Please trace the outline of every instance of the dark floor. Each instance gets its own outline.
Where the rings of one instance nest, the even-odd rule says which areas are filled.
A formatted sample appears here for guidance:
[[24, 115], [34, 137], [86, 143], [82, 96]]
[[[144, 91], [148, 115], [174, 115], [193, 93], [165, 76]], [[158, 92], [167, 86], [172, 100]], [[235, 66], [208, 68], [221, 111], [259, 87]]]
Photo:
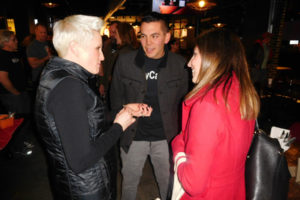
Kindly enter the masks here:
[[[28, 156], [17, 155], [12, 159], [7, 159], [5, 152], [5, 149], [0, 152], [0, 200], [51, 200], [52, 196], [49, 187], [47, 172], [46, 161], [42, 150], [34, 135], [31, 135], [30, 138], [34, 145], [33, 151], [32, 155]], [[262, 113], [260, 117], [260, 123], [263, 128], [269, 129], [272, 124], [280, 127], [287, 128], [296, 121], [300, 121], [299, 119], [300, 103], [296, 104], [285, 99], [263, 99]], [[158, 193], [157, 186], [153, 177], [152, 169], [148, 161], [145, 166], [143, 176], [139, 187], [137, 200], [152, 200], [158, 197]], [[289, 199], [292, 200], [300, 199], [300, 184], [294, 182], [292, 178], [290, 186]], [[118, 181], [120, 186], [121, 177], [119, 172]], [[118, 200], [120, 195], [120, 189], [118, 189]], [[300, 147], [298, 150], [300, 156]]]
[[[31, 135], [30, 139], [34, 145], [33, 152], [30, 156], [26, 156], [16, 153], [13, 158], [8, 158], [6, 150], [0, 151], [0, 200], [52, 200], [52, 196], [50, 190], [50, 188], [47, 176], [47, 167], [45, 157], [40, 145], [35, 136]], [[138, 189], [137, 199], [142, 200], [153, 200], [158, 197], [159, 197], [157, 185], [153, 176], [151, 164], [147, 161], [144, 168], [144, 172]], [[121, 177], [120, 172], [118, 172], [118, 199], [120, 199], [120, 193]]]
[[51, 200], [52, 198], [49, 186], [47, 175], [47, 170], [45, 158], [40, 146], [33, 136], [31, 136], [32, 141], [35, 146], [34, 146], [32, 155], [28, 156], [24, 156], [20, 154], [15, 154], [14, 159], [8, 159], [6, 154], [5, 149], [1, 152], [0, 163], [0, 170], [1, 176], [0, 189], [1, 199], [6, 200], [45, 200]]

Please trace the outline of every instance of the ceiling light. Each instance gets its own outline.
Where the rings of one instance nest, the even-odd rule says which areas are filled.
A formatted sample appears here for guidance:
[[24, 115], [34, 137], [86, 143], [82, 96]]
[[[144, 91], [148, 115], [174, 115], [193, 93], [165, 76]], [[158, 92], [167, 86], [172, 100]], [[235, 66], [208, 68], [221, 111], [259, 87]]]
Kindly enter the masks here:
[[59, 4], [54, 2], [53, 2], [49, 1], [51, 2], [46, 2], [42, 3], [42, 5], [48, 8], [53, 8], [59, 6]]
[[199, 7], [202, 8], [204, 7], [206, 3], [204, 2], [206, 1], [203, 0], [199, 1]]
[[199, 11], [203, 11], [208, 10], [217, 5], [216, 4], [214, 1], [210, 0], [209, 1], [207, 0], [192, 0], [188, 2], [187, 5], [189, 7], [192, 9]]

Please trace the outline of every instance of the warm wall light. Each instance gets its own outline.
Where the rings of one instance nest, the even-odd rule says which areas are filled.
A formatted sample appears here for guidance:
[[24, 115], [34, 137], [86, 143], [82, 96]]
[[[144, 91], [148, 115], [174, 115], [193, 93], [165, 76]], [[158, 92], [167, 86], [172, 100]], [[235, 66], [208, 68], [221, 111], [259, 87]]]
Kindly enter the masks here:
[[181, 38], [186, 37], [187, 37], [187, 29], [181, 29]]
[[225, 24], [223, 23], [216, 23], [212, 25], [217, 28], [221, 28], [225, 26]]
[[135, 26], [133, 27], [136, 35], [138, 36], [140, 33], [140, 27], [139, 26]]
[[106, 27], [103, 32], [104, 35], [109, 36], [109, 29]]
[[188, 23], [188, 25], [187, 23], [185, 27], [188, 29], [193, 29], [194, 27], [194, 25], [190, 23]]
[[7, 19], [7, 24], [8, 30], [13, 31], [15, 34], [16, 32], [14, 19]]
[[140, 26], [140, 22], [137, 21], [137, 18], [136, 21], [131, 25], [135, 28], [136, 28]]

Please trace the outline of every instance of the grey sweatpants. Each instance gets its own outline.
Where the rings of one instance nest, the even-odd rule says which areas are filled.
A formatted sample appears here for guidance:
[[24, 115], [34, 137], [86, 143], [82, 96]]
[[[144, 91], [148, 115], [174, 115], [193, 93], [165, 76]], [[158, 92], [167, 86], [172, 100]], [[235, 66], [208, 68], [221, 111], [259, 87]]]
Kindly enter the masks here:
[[160, 197], [162, 200], [166, 200], [168, 192], [170, 172], [169, 148], [166, 140], [162, 140], [158, 141], [133, 141], [127, 154], [121, 147], [122, 171], [123, 178], [122, 187], [122, 195], [121, 200], [132, 200], [136, 199], [137, 190], [140, 179], [142, 175], [143, 168], [148, 155], [150, 156], [151, 162], [153, 164], [156, 180], [158, 183], [160, 193]]

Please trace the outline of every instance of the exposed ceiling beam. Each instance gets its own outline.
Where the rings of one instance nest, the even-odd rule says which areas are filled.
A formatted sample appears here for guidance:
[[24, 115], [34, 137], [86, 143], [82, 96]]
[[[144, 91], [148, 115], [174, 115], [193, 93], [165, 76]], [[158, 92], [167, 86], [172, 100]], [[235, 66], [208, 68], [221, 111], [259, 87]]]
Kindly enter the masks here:
[[123, 6], [123, 4], [127, 1], [125, 0], [113, 0], [115, 1], [110, 1], [109, 8], [109, 10], [107, 14], [104, 19], [105, 22], [107, 22], [107, 21], [119, 8]]

